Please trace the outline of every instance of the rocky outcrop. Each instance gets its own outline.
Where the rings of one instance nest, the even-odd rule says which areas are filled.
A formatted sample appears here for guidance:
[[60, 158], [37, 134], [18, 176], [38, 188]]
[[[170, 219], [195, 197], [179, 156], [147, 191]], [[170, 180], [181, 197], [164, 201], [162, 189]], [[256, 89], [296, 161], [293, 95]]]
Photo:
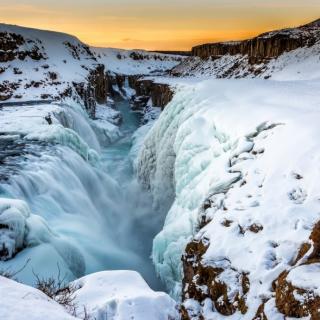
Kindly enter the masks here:
[[140, 110], [144, 108], [147, 104], [150, 98], [153, 107], [159, 107], [163, 110], [168, 103], [172, 100], [174, 94], [172, 88], [168, 84], [162, 83], [157, 83], [153, 80], [150, 79], [134, 80], [132, 78], [131, 83], [133, 84], [133, 88], [137, 92], [133, 102], [133, 109]]
[[[199, 319], [207, 320], [200, 310], [205, 305], [211, 305], [212, 310], [224, 316], [229, 316], [238, 311], [243, 315], [247, 313], [246, 296], [250, 289], [250, 284], [248, 276], [244, 273], [239, 272], [228, 264], [227, 260], [218, 267], [211, 266], [203, 263], [203, 256], [209, 247], [209, 243], [206, 243], [202, 240], [192, 240], [186, 247], [185, 252], [182, 258], [183, 266], [183, 280], [182, 303], [180, 311], [183, 320]], [[313, 228], [313, 230], [308, 241], [302, 244], [296, 258], [293, 263], [291, 269], [285, 270], [273, 281], [273, 290], [276, 310], [285, 317], [300, 318], [308, 317], [312, 320], [316, 320], [320, 319], [320, 297], [318, 289], [318, 284], [313, 281], [312, 272], [320, 272], [320, 220]], [[253, 320], [268, 320], [264, 310], [265, 304], [271, 299], [265, 299], [259, 307]], [[226, 280], [229, 277], [238, 280], [238, 291], [232, 294], [232, 298], [230, 301], [230, 289]], [[294, 283], [295, 279], [299, 279], [298, 273], [303, 280], [303, 286], [299, 283]], [[198, 306], [194, 304], [187, 304], [190, 299], [196, 302]], [[228, 272], [228, 277], [221, 276], [224, 272]], [[311, 287], [308, 282], [308, 278], [311, 279]]]
[[18, 34], [6, 32], [0, 32], [0, 62], [8, 62], [14, 60], [14, 59], [25, 60], [26, 57], [36, 60], [46, 59], [45, 54], [41, 50], [41, 42], [39, 39], [38, 43], [30, 39], [26, 40], [20, 35]]
[[192, 55], [197, 56], [203, 59], [209, 59], [207, 58], [217, 59], [227, 54], [233, 56], [237, 55], [248, 56], [249, 63], [253, 64], [257, 64], [277, 57], [284, 53], [303, 47], [313, 45], [316, 41], [320, 39], [320, 28], [319, 28], [318, 20], [310, 24], [298, 28], [281, 30], [262, 34], [252, 39], [234, 42], [227, 42], [203, 44], [192, 48]]
[[320, 298], [318, 290], [318, 283], [313, 282], [311, 287], [308, 288], [308, 284], [305, 281], [303, 288], [291, 281], [297, 277], [292, 277], [292, 273], [299, 273], [303, 278], [307, 273], [311, 273], [314, 268], [320, 271], [320, 221], [314, 226], [308, 242], [302, 244], [298, 253], [297, 257], [291, 270], [287, 270], [281, 273], [274, 283], [275, 299], [276, 305], [279, 311], [287, 317], [301, 318], [304, 317], [311, 317], [311, 320], [316, 320], [320, 318]]
[[74, 87], [78, 94], [84, 102], [85, 107], [89, 115], [94, 119], [95, 115], [96, 103], [103, 104], [107, 102], [107, 98], [109, 91], [109, 79], [106, 73], [105, 74], [105, 69], [104, 65], [98, 65], [95, 70], [91, 71], [88, 77], [88, 81], [80, 83], [73, 83]]
[[[228, 316], [232, 315], [237, 311], [244, 315], [247, 312], [246, 297], [250, 287], [250, 283], [246, 274], [238, 271], [231, 266], [227, 260], [220, 266], [208, 266], [202, 262], [202, 257], [208, 249], [208, 245], [202, 241], [193, 240], [188, 244], [182, 257], [184, 278], [183, 279], [183, 284], [181, 314], [183, 320], [191, 320], [194, 316], [198, 319], [205, 319], [203, 315], [198, 313], [199, 308], [195, 308], [194, 304], [190, 305], [184, 302], [190, 299], [203, 306], [208, 300], [212, 306], [212, 309], [224, 316]], [[237, 289], [231, 289], [225, 274], [237, 280]], [[230, 295], [231, 290], [235, 291]]]

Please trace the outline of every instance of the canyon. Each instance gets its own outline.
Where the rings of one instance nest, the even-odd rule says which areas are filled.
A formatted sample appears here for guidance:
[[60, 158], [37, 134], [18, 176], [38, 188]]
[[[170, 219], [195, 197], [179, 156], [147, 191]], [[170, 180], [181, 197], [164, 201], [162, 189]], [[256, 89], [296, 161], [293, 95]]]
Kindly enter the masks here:
[[[49, 308], [54, 319], [84, 319], [88, 316], [98, 319], [161, 319], [205, 320], [218, 319], [271, 320], [296, 318], [317, 320], [319, 316], [319, 189], [318, 185], [319, 133], [320, 25], [318, 20], [304, 26], [269, 32], [246, 41], [206, 44], [193, 47], [191, 53], [92, 48], [70, 35], [0, 24], [0, 275], [13, 274], [23, 285], [0, 276], [0, 293], [11, 292], [10, 299], [0, 301], [0, 317], [18, 320], [26, 307], [23, 296], [34, 296], [39, 313], [30, 313], [29, 319], [43, 319], [43, 308]], [[72, 314], [34, 288], [37, 278], [47, 279], [61, 274], [73, 289], [77, 306]]]

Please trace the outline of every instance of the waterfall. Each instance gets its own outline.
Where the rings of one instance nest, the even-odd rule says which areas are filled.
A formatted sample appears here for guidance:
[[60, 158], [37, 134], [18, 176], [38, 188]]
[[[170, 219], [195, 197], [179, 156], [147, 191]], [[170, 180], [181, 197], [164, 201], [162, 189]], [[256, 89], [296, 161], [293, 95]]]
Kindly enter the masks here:
[[[132, 156], [129, 156], [132, 143], [132, 135], [139, 126], [139, 116], [130, 112], [128, 102], [119, 100], [118, 105], [123, 114], [124, 121], [119, 133], [107, 132], [110, 124], [106, 125], [104, 134], [109, 134], [113, 143], [107, 146], [101, 145], [95, 124], [78, 107], [62, 105], [52, 112], [55, 122], [55, 126], [47, 126], [46, 134], [30, 133], [24, 138], [36, 147], [41, 141], [44, 145], [40, 152], [26, 155], [17, 173], [10, 176], [9, 180], [0, 183], [0, 225], [15, 221], [6, 209], [10, 203], [13, 211], [18, 211], [17, 206], [13, 199], [17, 199], [27, 213], [19, 215], [21, 222], [25, 227], [17, 230], [16, 235], [10, 234], [10, 238], [23, 237], [23, 245], [17, 242], [10, 247], [18, 253], [11, 259], [0, 262], [0, 269], [8, 269], [17, 270], [29, 260], [28, 264], [16, 277], [21, 281], [28, 284], [34, 284], [35, 280], [34, 272], [41, 277], [55, 276], [59, 271], [68, 281], [82, 275], [102, 270], [119, 269], [130, 269], [139, 271], [153, 288], [161, 288], [155, 275], [150, 257], [153, 236], [161, 229], [163, 214], [152, 208], [152, 199], [150, 194], [143, 190], [135, 178], [132, 167]], [[0, 229], [0, 241], [9, 237], [8, 232], [9, 228], [5, 227], [2, 238]], [[1, 210], [1, 200], [5, 204]], [[5, 214], [10, 217], [5, 221]], [[115, 135], [119, 139], [114, 142]]]

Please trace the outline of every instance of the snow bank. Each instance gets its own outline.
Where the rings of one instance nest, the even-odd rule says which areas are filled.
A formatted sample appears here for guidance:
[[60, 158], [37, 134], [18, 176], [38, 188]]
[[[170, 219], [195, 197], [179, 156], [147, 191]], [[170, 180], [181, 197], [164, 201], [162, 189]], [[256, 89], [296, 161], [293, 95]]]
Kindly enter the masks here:
[[[162, 230], [154, 240], [153, 258], [157, 271], [174, 295], [179, 295], [181, 291], [181, 257], [187, 243], [194, 237], [209, 244], [203, 259], [203, 264], [218, 267], [227, 263], [230, 269], [248, 274], [250, 285], [247, 301], [249, 310], [245, 317], [236, 313], [234, 319], [252, 319], [261, 300], [271, 296], [271, 282], [284, 270], [289, 267], [303, 241], [307, 240], [314, 224], [319, 218], [319, 179], [318, 160], [320, 156], [318, 143], [320, 114], [319, 81], [281, 82], [254, 80], [210, 80], [197, 83], [184, 80], [173, 100], [165, 109], [147, 137], [140, 153], [138, 171], [140, 178], [153, 192], [156, 203], [160, 203], [171, 197], [174, 201]], [[204, 202], [209, 199], [210, 207], [204, 212]], [[207, 225], [198, 232], [200, 222]], [[237, 288], [235, 282], [230, 288]], [[214, 315], [219, 319], [219, 313]]]
[[91, 319], [102, 320], [125, 320], [129, 319], [142, 320], [171, 320], [178, 319], [178, 314], [175, 301], [170, 298], [167, 294], [160, 292], [155, 292], [151, 290], [143, 279], [137, 272], [131, 271], [105, 271], [86, 276], [71, 283], [71, 286], [76, 289], [73, 302], [76, 308], [74, 316], [70, 315], [64, 307], [60, 305], [35, 288], [24, 285], [0, 276], [0, 318], [8, 320], [29, 319], [27, 320], [60, 319], [66, 320], [77, 319], [84, 319], [85, 315]]
[[59, 319], [68, 320], [76, 319], [76, 318], [68, 314], [65, 309], [54, 301], [50, 299], [44, 294], [38, 290], [0, 276], [0, 318], [8, 320], [18, 320], [22, 319], [35, 320], [41, 320], [45, 319], [50, 320], [55, 320]]
[[171, 299], [168, 295], [162, 292], [156, 292], [152, 291], [143, 279], [137, 272], [131, 271], [105, 271], [86, 276], [72, 283], [79, 288], [75, 294], [76, 298], [75, 301], [79, 307], [78, 308], [79, 316], [83, 311], [83, 305], [88, 313], [91, 317], [97, 320], [125, 320], [129, 319], [142, 320], [148, 319], [159, 320], [178, 319], [175, 301]]

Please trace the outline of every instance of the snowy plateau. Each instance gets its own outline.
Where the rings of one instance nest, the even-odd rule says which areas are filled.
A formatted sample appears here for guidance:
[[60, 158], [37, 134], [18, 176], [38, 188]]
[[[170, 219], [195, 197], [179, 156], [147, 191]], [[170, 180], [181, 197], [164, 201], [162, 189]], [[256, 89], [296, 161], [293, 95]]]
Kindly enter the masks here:
[[153, 52], [90, 47], [70, 35], [0, 24], [0, 319], [173, 320], [251, 320], [320, 319], [320, 119], [320, 22], [316, 21], [304, 26], [270, 32], [242, 42], [207, 44], [193, 48], [191, 56]]

